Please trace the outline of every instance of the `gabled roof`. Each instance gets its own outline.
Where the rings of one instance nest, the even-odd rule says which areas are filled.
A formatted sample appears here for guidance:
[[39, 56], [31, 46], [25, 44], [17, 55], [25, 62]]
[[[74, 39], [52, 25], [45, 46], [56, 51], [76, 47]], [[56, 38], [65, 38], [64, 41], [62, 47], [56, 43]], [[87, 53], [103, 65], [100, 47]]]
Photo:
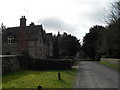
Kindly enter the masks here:
[[27, 40], [38, 40], [40, 36], [40, 32], [41, 33], [41, 35], [43, 30], [42, 25], [37, 25], [35, 26], [27, 26], [26, 31]]
[[[43, 31], [42, 25], [29, 25], [31, 26], [26, 26], [26, 38], [28, 41], [31, 40], [38, 40], [40, 36], [40, 32], [42, 34], [44, 33], [42, 33]], [[10, 36], [14, 36], [14, 40], [17, 41], [18, 39], [18, 35], [20, 28], [21, 27], [10, 27], [12, 28], [7, 28], [2, 34], [2, 38], [3, 42], [6, 42], [7, 41], [7, 37]], [[43, 36], [44, 35], [42, 35], [42, 36]]]
[[49, 44], [52, 40], [52, 33], [46, 33], [45, 35], [44, 33], [46, 43]]
[[14, 40], [16, 41], [17, 39], [17, 35], [19, 28], [20, 27], [13, 27], [11, 28], [7, 28], [2, 34], [2, 41], [5, 42], [7, 41], [7, 37], [10, 36], [14, 36]]

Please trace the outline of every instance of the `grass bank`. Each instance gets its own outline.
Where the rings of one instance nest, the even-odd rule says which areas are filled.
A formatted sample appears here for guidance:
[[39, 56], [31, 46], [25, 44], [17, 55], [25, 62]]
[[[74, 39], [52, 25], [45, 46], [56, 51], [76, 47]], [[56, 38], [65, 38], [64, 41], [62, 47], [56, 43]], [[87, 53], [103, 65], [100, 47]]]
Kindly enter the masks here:
[[[44, 88], [72, 88], [74, 84], [76, 75], [76, 71], [78, 70], [75, 69], [73, 69], [66, 72], [65, 70], [55, 70], [55, 71], [53, 70], [39, 71], [25, 70], [12, 73], [8, 74], [3, 76], [3, 80], [2, 87], [5, 88], [37, 88], [38, 85], [39, 87], [39, 85], [43, 87]], [[58, 72], [62, 73], [61, 74], [61, 76], [62, 80], [58, 80]]]
[[98, 62], [100, 63], [110, 67], [117, 69], [120, 69], [120, 65], [116, 64], [112, 64], [108, 62], [100, 61]]

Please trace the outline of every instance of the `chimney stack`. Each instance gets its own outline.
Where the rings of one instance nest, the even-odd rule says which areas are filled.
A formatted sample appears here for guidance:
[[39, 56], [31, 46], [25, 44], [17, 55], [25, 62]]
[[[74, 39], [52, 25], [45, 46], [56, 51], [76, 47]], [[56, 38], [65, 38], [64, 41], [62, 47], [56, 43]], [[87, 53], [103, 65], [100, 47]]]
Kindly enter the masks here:
[[28, 20], [24, 17], [26, 16], [22, 16], [20, 20], [20, 27], [25, 27], [26, 25], [26, 20]]
[[18, 33], [18, 52], [20, 53], [24, 52], [22, 51], [27, 49], [26, 33], [26, 20], [25, 16], [22, 16], [20, 19], [20, 27]]

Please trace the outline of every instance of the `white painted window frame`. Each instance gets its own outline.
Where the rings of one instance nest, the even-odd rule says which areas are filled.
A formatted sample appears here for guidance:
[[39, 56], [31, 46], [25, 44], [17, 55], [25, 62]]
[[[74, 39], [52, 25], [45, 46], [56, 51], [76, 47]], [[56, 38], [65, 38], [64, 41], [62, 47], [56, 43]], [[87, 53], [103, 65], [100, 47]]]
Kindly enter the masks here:
[[7, 40], [8, 38], [8, 44], [14, 44], [13, 39], [14, 41], [14, 37], [12, 36], [8, 36]]

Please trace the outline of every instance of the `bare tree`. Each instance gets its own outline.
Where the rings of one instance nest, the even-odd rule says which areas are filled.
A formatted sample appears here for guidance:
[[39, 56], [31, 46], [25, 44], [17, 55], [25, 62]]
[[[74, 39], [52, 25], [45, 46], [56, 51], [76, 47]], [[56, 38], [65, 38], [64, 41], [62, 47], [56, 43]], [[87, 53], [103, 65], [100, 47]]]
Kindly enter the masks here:
[[115, 2], [112, 4], [111, 5], [111, 9], [109, 13], [108, 14], [108, 24], [116, 22], [120, 17], [120, 0], [117, 0], [117, 2]]

